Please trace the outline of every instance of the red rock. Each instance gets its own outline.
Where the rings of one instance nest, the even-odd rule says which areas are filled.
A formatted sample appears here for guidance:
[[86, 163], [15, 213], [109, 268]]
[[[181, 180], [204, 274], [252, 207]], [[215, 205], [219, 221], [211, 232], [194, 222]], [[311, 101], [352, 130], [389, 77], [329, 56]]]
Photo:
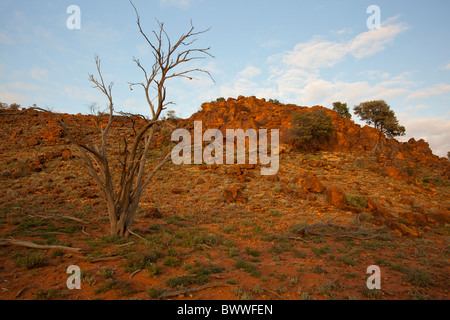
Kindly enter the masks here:
[[411, 225], [415, 226], [424, 227], [428, 225], [428, 223], [427, 219], [424, 214], [418, 213], [406, 212], [403, 212], [399, 213], [399, 216], [408, 222], [410, 226]]
[[45, 127], [40, 131], [40, 137], [48, 142], [53, 143], [57, 143], [60, 139], [65, 137], [65, 133], [63, 129], [61, 127], [54, 125], [50, 125]]
[[232, 202], [230, 203], [239, 202], [245, 202], [249, 199], [242, 193], [243, 187], [241, 186], [235, 186], [224, 189], [224, 198], [225, 202]]
[[146, 218], [150, 218], [159, 219], [163, 218], [163, 216], [161, 212], [155, 207], [150, 207], [152, 208], [147, 209], [145, 213], [144, 212], [144, 217]]
[[450, 213], [448, 212], [434, 212], [432, 213], [426, 213], [425, 216], [428, 222], [435, 224], [441, 225], [450, 224]]
[[177, 188], [172, 188], [171, 191], [172, 193], [177, 194], [181, 194], [185, 191], [183, 189]]
[[391, 229], [394, 230], [401, 232], [403, 236], [417, 237], [421, 237], [423, 235], [422, 232], [417, 229], [417, 228], [410, 226], [409, 227], [402, 223], [401, 223], [394, 221], [393, 220], [390, 226]]
[[273, 175], [271, 175], [265, 176], [265, 179], [269, 181], [276, 182], [278, 182], [280, 180], [277, 174]]
[[339, 208], [343, 208], [347, 207], [347, 203], [346, 199], [345, 194], [341, 189], [335, 186], [330, 186], [332, 187], [327, 188], [325, 192], [327, 204], [335, 206]]
[[303, 190], [315, 193], [322, 193], [325, 191], [325, 187], [315, 176], [311, 174], [306, 177], [302, 185]]
[[71, 151], [68, 149], [64, 149], [66, 150], [63, 150], [61, 154], [62, 160], [66, 161], [71, 159], [75, 157], [73, 156]]

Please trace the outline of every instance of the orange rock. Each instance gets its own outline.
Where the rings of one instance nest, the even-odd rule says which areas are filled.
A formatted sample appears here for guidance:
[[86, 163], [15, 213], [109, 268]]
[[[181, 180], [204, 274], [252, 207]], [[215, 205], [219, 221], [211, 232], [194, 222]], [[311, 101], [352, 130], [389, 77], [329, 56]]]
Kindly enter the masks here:
[[425, 214], [425, 216], [428, 222], [440, 225], [450, 224], [450, 213], [448, 212], [442, 212], [436, 213], [438, 212], [432, 212], [434, 213], [429, 213]]
[[224, 200], [227, 202], [232, 202], [230, 203], [239, 202], [245, 202], [249, 199], [242, 193], [243, 187], [241, 186], [235, 186], [228, 188], [224, 189]]
[[339, 208], [345, 208], [347, 205], [345, 194], [341, 189], [335, 186], [330, 186], [332, 187], [327, 188], [325, 192], [327, 204], [335, 206]]
[[407, 236], [416, 237], [420, 237], [423, 235], [422, 234], [417, 228], [413, 227], [409, 227], [402, 223], [397, 222], [393, 221], [390, 226], [392, 230], [396, 230], [402, 233], [402, 235]]
[[307, 191], [315, 193], [322, 193], [325, 191], [325, 187], [315, 176], [311, 174], [312, 175], [308, 175], [304, 180], [302, 187], [304, 191]]

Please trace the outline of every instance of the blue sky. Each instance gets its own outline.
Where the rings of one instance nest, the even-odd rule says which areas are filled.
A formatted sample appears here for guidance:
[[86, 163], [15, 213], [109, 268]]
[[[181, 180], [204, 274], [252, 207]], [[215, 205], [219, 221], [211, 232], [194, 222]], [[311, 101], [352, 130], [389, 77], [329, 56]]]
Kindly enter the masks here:
[[[383, 99], [394, 109], [400, 121], [407, 128], [407, 135], [403, 140], [413, 137], [427, 140], [436, 154], [444, 156], [450, 149], [450, 23], [448, 18], [450, 2], [446, 0], [412, 1], [348, 0], [344, 1], [306, 0], [300, 1], [232, 0], [134, 0], [135, 6], [139, 9], [144, 29], [149, 33], [156, 28], [155, 18], [165, 23], [168, 33], [174, 38], [187, 31], [191, 20], [198, 29], [212, 29], [199, 37], [198, 46], [210, 47], [215, 58], [199, 61], [191, 67], [201, 67], [211, 72], [215, 82], [200, 74], [197, 81], [176, 80], [168, 84], [168, 99], [176, 103], [172, 108], [180, 116], [187, 117], [198, 110], [202, 102], [214, 100], [218, 97], [257, 96], [305, 106], [322, 105], [329, 108], [334, 101], [347, 102], [351, 107], [366, 100]], [[142, 81], [142, 75], [132, 60], [133, 56], [151, 64], [150, 51], [138, 32], [133, 9], [127, 0], [66, 1], [60, 0], [35, 1], [17, 0], [0, 0], [0, 101], [28, 106], [35, 104], [61, 112], [74, 113], [88, 113], [90, 103], [106, 104], [104, 98], [93, 89], [86, 77], [95, 71], [94, 55], [99, 54], [106, 80], [115, 82], [113, 93], [116, 108], [125, 111], [150, 114], [141, 90], [129, 91], [128, 82]], [[70, 16], [66, 11], [70, 5], [78, 5], [81, 11], [81, 30], [69, 30], [65, 23]], [[366, 22], [370, 15], [366, 11], [369, 5], [378, 5], [381, 11], [381, 29], [369, 31]]]

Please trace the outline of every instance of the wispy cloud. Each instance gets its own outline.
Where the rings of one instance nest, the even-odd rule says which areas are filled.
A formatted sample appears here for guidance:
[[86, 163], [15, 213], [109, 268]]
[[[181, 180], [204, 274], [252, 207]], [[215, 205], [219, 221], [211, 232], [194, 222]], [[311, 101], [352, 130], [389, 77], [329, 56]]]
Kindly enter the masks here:
[[30, 71], [30, 73], [31, 77], [38, 81], [43, 82], [48, 80], [49, 76], [49, 72], [47, 69], [34, 66]]
[[420, 89], [410, 94], [406, 97], [406, 100], [422, 99], [430, 97], [435, 95], [439, 95], [443, 94], [448, 93], [450, 92], [450, 85], [448, 84], [441, 83], [431, 87]]
[[1, 30], [0, 31], [0, 44], [8, 46], [11, 46], [15, 44], [15, 41], [5, 32]]
[[448, 65], [441, 66], [443, 67], [440, 69], [445, 70], [450, 70], [450, 63], [446, 64]]
[[427, 105], [420, 104], [418, 105], [413, 105], [415, 106], [411, 105], [406, 107], [405, 110], [414, 111], [422, 110], [431, 108]]
[[261, 74], [261, 69], [258, 68], [253, 66], [249, 66], [243, 70], [239, 73], [239, 77], [240, 76], [244, 78], [252, 78], [257, 76]]
[[440, 117], [428, 117], [412, 118], [407, 114], [399, 113], [398, 115], [399, 121], [407, 128], [407, 135], [399, 140], [406, 141], [413, 136], [416, 140], [423, 139], [428, 142], [434, 154], [441, 156], [445, 156], [450, 149], [450, 114]]
[[393, 42], [397, 36], [411, 28], [405, 23], [399, 22], [395, 22], [396, 17], [387, 20], [380, 29], [375, 29], [360, 33], [350, 40], [344, 41], [328, 41], [320, 37], [316, 37], [310, 41], [297, 44], [292, 51], [288, 51], [281, 55], [282, 61], [286, 64], [305, 69], [319, 69], [333, 66], [344, 59], [346, 56], [350, 55], [358, 59], [368, 57], [385, 50], [387, 46]]
[[189, 7], [191, 3], [195, 1], [196, 0], [160, 0], [160, 5], [163, 6], [176, 6], [176, 7], [185, 9]]

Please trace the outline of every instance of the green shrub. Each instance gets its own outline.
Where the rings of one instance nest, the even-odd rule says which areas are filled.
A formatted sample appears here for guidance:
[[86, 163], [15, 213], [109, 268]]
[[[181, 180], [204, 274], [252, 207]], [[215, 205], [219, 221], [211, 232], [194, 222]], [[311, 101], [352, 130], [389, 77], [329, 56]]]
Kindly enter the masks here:
[[416, 269], [409, 269], [406, 278], [408, 282], [411, 282], [420, 286], [421, 287], [426, 287], [434, 285], [435, 283], [432, 277], [426, 270]]
[[275, 105], [279, 105], [282, 104], [278, 101], [280, 100], [275, 99], [269, 99], [268, 102], [273, 104]]
[[37, 251], [30, 251], [24, 256], [18, 256], [16, 262], [16, 266], [20, 268], [23, 268], [27, 270], [37, 268], [41, 266], [45, 263], [47, 259], [45, 255], [45, 254], [42, 253]]
[[166, 285], [171, 288], [184, 287], [188, 287], [193, 284], [199, 285], [203, 285], [209, 282], [209, 276], [205, 275], [184, 275], [180, 276], [177, 276], [169, 278], [166, 281]]
[[346, 194], [345, 196], [346, 198], [347, 204], [353, 207], [355, 207], [363, 209], [367, 208], [368, 204], [367, 202], [367, 198], [365, 196], [361, 195]]
[[334, 127], [332, 123], [332, 117], [324, 110], [319, 109], [308, 112], [294, 114], [292, 122], [293, 126], [290, 130], [291, 136], [291, 141], [296, 148], [307, 150], [315, 150], [319, 149], [320, 145], [326, 142], [334, 131]]
[[128, 272], [133, 272], [137, 270], [151, 268], [162, 256], [161, 252], [152, 251], [150, 252], [135, 252], [131, 253], [126, 257], [125, 270]]
[[180, 266], [180, 260], [176, 258], [172, 257], [169, 257], [165, 259], [163, 263], [165, 266], [176, 267]]
[[150, 299], [156, 299], [160, 297], [165, 291], [164, 289], [153, 287], [152, 287], [148, 290], [147, 294]]
[[255, 277], [259, 277], [261, 273], [257, 268], [256, 266], [249, 262], [247, 262], [241, 259], [240, 259], [235, 263], [235, 267], [238, 269], [242, 269], [250, 274]]

